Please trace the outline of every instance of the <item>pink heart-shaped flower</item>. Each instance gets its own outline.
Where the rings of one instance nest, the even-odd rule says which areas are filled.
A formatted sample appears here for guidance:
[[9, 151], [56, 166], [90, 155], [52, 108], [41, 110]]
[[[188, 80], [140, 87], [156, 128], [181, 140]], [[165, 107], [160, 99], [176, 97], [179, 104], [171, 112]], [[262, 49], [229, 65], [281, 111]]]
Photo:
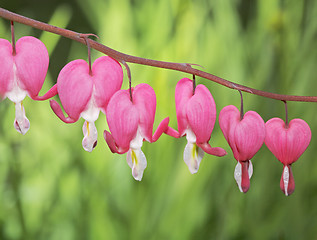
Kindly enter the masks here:
[[79, 118], [81, 113], [89, 107], [88, 105], [91, 99], [92, 101], [92, 105], [105, 113], [107, 105], [112, 95], [121, 88], [123, 76], [122, 68], [118, 62], [109, 57], [104, 56], [99, 58], [93, 63], [92, 70], [92, 75], [89, 74], [89, 67], [86, 61], [79, 59], [80, 60], [75, 60], [67, 64], [61, 71], [58, 77], [57, 84], [57, 90], [63, 106], [69, 117], [75, 120]]
[[25, 114], [25, 111], [22, 102], [27, 95], [35, 100], [39, 100], [38, 94], [41, 89], [45, 79], [49, 62], [49, 58], [47, 50], [44, 44], [39, 39], [29, 36], [21, 37], [16, 43], [15, 48], [15, 53], [13, 53], [13, 48], [10, 42], [4, 39], [0, 39], [0, 64], [1, 68], [0, 75], [0, 96], [3, 98], [8, 98], [15, 103], [16, 116], [15, 118], [14, 125], [17, 131], [24, 134], [29, 130], [30, 124]]
[[234, 175], [238, 185], [241, 192], [247, 192], [249, 188], [250, 184], [250, 179], [253, 172], [252, 168], [252, 164], [250, 160], [257, 152], [263, 144], [265, 137], [265, 124], [263, 120], [259, 114], [253, 111], [249, 111], [244, 114], [243, 119], [241, 119], [240, 112], [235, 106], [231, 105], [223, 108], [219, 115], [219, 124], [224, 136], [233, 152], [235, 158], [238, 162]]
[[193, 80], [187, 78], [183, 78], [177, 83], [175, 91], [175, 99], [178, 128], [178, 132], [169, 126], [165, 132], [165, 134], [178, 138], [186, 135], [187, 141], [183, 155], [184, 161], [192, 174], [197, 173], [201, 161], [205, 152], [212, 155], [219, 156], [223, 156], [227, 154], [225, 150], [219, 147], [212, 147], [209, 143], [216, 119], [216, 105], [212, 96], [207, 87], [201, 84], [197, 85], [194, 92]]
[[311, 131], [309, 126], [304, 120], [300, 119], [292, 119], [287, 126], [281, 118], [273, 118], [266, 122], [266, 133], [265, 144], [269, 149], [275, 156], [284, 166], [283, 172], [280, 183], [281, 189], [286, 195], [290, 195], [294, 191], [295, 185], [293, 175], [290, 166], [293, 163], [302, 155], [307, 148], [310, 142], [311, 138]]
[[300, 119], [294, 119], [289, 122], [288, 127], [286, 127], [285, 123], [282, 119], [278, 118], [272, 118], [266, 122], [266, 133], [265, 144], [278, 160], [285, 165], [289, 165], [295, 162], [304, 152], [308, 146], [310, 142], [311, 138], [311, 131], [308, 125], [304, 120]]
[[151, 142], [155, 142], [162, 134], [168, 126], [169, 118], [165, 118], [159, 125], [159, 126], [153, 135], [152, 134], [156, 108], [156, 97], [153, 88], [147, 84], [140, 84], [131, 90], [132, 96], [132, 102], [129, 90], [120, 90], [113, 95], [108, 105], [106, 115], [110, 133], [107, 131], [104, 132], [104, 137], [109, 147], [112, 152], [122, 154], [127, 152], [127, 161], [132, 170], [132, 174], [135, 179], [141, 181], [143, 174], [143, 172], [147, 165], [146, 157], [141, 150], [142, 145], [144, 140]]
[[121, 88], [123, 77], [123, 72], [120, 64], [115, 60], [107, 56], [102, 56], [93, 63], [91, 70], [87, 62], [81, 59], [75, 60], [67, 64], [61, 71], [58, 77], [56, 86], [52, 87], [50, 91], [42, 97], [44, 98], [52, 96], [58, 92], [62, 105], [69, 117], [65, 117], [60, 105], [56, 101], [52, 100], [50, 102], [51, 107], [56, 115], [63, 121], [66, 123], [74, 123], [81, 117], [86, 120], [83, 126], [84, 138], [82, 142], [83, 148], [87, 151], [91, 152], [95, 147], [97, 143], [97, 130], [94, 123], [98, 118], [101, 110], [105, 114], [108, 103], [113, 94]]

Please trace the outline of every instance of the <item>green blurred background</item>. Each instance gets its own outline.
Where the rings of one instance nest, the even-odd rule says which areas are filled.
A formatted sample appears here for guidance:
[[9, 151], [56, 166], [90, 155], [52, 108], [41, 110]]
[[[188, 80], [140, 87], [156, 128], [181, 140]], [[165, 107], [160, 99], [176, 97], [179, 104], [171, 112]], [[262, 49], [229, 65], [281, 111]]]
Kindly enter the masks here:
[[[64, 124], [53, 114], [48, 102], [35, 102], [27, 98], [24, 102], [27, 116], [31, 123], [30, 131], [24, 136], [17, 133], [13, 127], [14, 105], [7, 99], [0, 103], [0, 239], [236, 239], [317, 239], [317, 174], [316, 103], [289, 103], [289, 118], [302, 118], [311, 126], [312, 140], [308, 149], [293, 167], [296, 185], [294, 194], [286, 198], [278, 187], [283, 167], [264, 145], [253, 159], [254, 171], [249, 192], [245, 194], [240, 193], [233, 177], [236, 161], [221, 132], [217, 121], [211, 138], [211, 145], [225, 148], [230, 153], [222, 158], [205, 156], [197, 174], [191, 176], [182, 158], [186, 139], [173, 139], [164, 134], [155, 144], [144, 143], [143, 150], [149, 163], [141, 182], [134, 181], [124, 155], [115, 155], [110, 152], [102, 136], [103, 129], [107, 129], [105, 117], [102, 113], [96, 123], [99, 133], [97, 148], [90, 154], [81, 149], [83, 119], [74, 124]], [[1, 0], [1, 7], [58, 26], [84, 33], [96, 33], [100, 38], [100, 42], [117, 50], [133, 55], [165, 61], [196, 63], [204, 66], [206, 71], [232, 81], [258, 89], [284, 94], [305, 95], [316, 95], [317, 79], [317, 2], [313, 0], [218, 0], [158, 0], [75, 0], [71, 1], [53, 0], [48, 1], [32, 0]], [[174, 88], [179, 78], [192, 76], [183, 73], [130, 64], [134, 85], [143, 82], [150, 84], [156, 91], [158, 104], [154, 129], [164, 117], [170, 116], [170, 126], [177, 127], [174, 99]], [[49, 71], [41, 93], [45, 93], [56, 81], [59, 71], [67, 62], [79, 58], [87, 59], [87, 48], [76, 42], [16, 23], [16, 39], [28, 34], [39, 37], [46, 45], [50, 54]], [[284, 106], [281, 102], [244, 93], [245, 110], [256, 110], [266, 121], [273, 117], [284, 117]], [[239, 93], [198, 77], [198, 83], [203, 83], [210, 89], [216, 102], [218, 113], [226, 105], [233, 104], [239, 107]], [[10, 23], [0, 18], [0, 37], [10, 39]], [[92, 56], [95, 60], [101, 54], [92, 50]], [[129, 86], [125, 75], [123, 89]]]

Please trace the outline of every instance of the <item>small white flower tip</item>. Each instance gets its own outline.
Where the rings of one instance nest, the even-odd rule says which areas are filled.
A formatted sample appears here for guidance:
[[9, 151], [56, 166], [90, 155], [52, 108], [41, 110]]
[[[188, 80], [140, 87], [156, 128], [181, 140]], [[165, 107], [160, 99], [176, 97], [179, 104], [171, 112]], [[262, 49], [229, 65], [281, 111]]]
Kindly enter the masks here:
[[15, 115], [14, 126], [16, 130], [20, 133], [24, 135], [28, 131], [30, 127], [30, 123], [28, 119], [25, 114], [25, 110], [23, 105], [22, 102], [17, 102], [19, 103], [15, 103]]
[[128, 153], [127, 154], [127, 162], [130, 167], [132, 170], [132, 175], [136, 181], [141, 181], [143, 176], [144, 171], [147, 166], [147, 163], [146, 158], [144, 154], [141, 150], [142, 149], [129, 149]]
[[184, 160], [185, 164], [186, 163], [191, 174], [193, 174], [197, 173], [199, 169], [200, 163], [204, 155], [204, 151], [194, 143], [188, 142], [185, 148], [183, 156]]
[[92, 150], [96, 147], [97, 143], [98, 134], [94, 122], [88, 122], [86, 120], [83, 126], [83, 131], [84, 137], [82, 141], [82, 145], [85, 151], [92, 152]]

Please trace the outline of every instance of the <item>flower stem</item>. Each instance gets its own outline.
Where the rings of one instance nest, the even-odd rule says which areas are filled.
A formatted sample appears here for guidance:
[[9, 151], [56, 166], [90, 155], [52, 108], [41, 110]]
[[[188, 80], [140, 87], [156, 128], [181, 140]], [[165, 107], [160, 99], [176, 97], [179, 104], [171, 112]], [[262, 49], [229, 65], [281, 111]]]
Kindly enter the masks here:
[[131, 102], [133, 102], [132, 91], [132, 86], [131, 73], [130, 69], [128, 65], [125, 61], [122, 60], [121, 63], [125, 66], [127, 73], [127, 74], [129, 81], [129, 90], [130, 98]]
[[91, 34], [80, 34], [80, 37], [84, 39], [86, 43], [88, 51], [88, 55], [89, 67], [89, 75], [91, 76], [93, 75], [92, 71], [91, 62], [91, 49], [90, 44], [88, 40], [88, 36]]
[[196, 85], [196, 81], [195, 74], [193, 74], [193, 96], [195, 93]]
[[15, 38], [14, 26], [14, 23], [15, 22], [11, 21], [11, 32], [12, 46], [12, 55], [15, 56], [16, 54]]
[[240, 115], [240, 122], [244, 117], [244, 109], [243, 98], [242, 91], [238, 89], [238, 90], [240, 94], [241, 100]]
[[287, 102], [285, 101], [283, 101], [285, 106], [285, 128], [288, 128], [289, 126], [288, 115], [288, 111]]

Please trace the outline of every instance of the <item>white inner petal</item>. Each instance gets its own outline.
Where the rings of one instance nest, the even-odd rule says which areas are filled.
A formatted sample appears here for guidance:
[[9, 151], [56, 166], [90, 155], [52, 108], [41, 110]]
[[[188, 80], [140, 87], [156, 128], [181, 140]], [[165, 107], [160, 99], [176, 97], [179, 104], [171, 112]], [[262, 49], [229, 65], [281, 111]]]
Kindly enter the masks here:
[[98, 119], [99, 115], [100, 109], [96, 106], [93, 94], [87, 105], [88, 106], [85, 111], [82, 112], [81, 115], [82, 118], [89, 122], [94, 122]]
[[141, 133], [140, 127], [138, 127], [137, 132], [137, 133], [134, 139], [131, 140], [130, 144], [130, 148], [133, 149], [140, 149], [142, 147], [144, 138]]
[[240, 192], [243, 192], [241, 185], [242, 179], [242, 167], [240, 163], [241, 162], [238, 162], [235, 168], [234, 173], [234, 177], [236, 181], [239, 188]]
[[135, 179], [136, 180], [141, 181], [143, 176], [143, 173], [146, 167], [147, 167], [147, 163], [146, 158], [144, 154], [141, 150], [142, 149], [132, 149], [130, 148], [127, 154], [127, 162], [130, 167], [132, 170], [132, 174]]
[[17, 102], [19, 103], [15, 103], [15, 117], [14, 126], [16, 130], [20, 133], [24, 135], [29, 129], [30, 127], [30, 123], [27, 117], [26, 117], [24, 108], [22, 102]]
[[97, 130], [95, 126], [94, 122], [89, 122], [85, 121], [82, 129], [83, 131], [84, 137], [82, 143], [83, 149], [89, 152], [90, 152], [96, 147], [97, 143], [97, 139], [98, 135]]
[[15, 62], [13, 65], [13, 76], [12, 85], [13, 85], [12, 89], [8, 92], [7, 92], [5, 96], [9, 98], [12, 102], [16, 103], [20, 103], [28, 94], [28, 92], [20, 87], [19, 84], [19, 80], [17, 76], [16, 67]]
[[204, 151], [195, 144], [197, 143], [191, 143], [189, 140], [188, 143], [186, 145], [183, 156], [184, 160], [184, 161], [187, 165], [189, 169], [189, 171], [193, 174], [198, 172], [199, 166], [204, 155]]
[[189, 143], [196, 143], [196, 137], [192, 130], [189, 128], [185, 131], [186, 135], [186, 138]]
[[249, 165], [248, 172], [249, 178], [250, 180], [253, 174], [253, 166], [251, 160], [249, 160]]
[[284, 166], [283, 173], [283, 178], [285, 193], [286, 196], [288, 196], [288, 192], [289, 178], [289, 170], [287, 166]]

